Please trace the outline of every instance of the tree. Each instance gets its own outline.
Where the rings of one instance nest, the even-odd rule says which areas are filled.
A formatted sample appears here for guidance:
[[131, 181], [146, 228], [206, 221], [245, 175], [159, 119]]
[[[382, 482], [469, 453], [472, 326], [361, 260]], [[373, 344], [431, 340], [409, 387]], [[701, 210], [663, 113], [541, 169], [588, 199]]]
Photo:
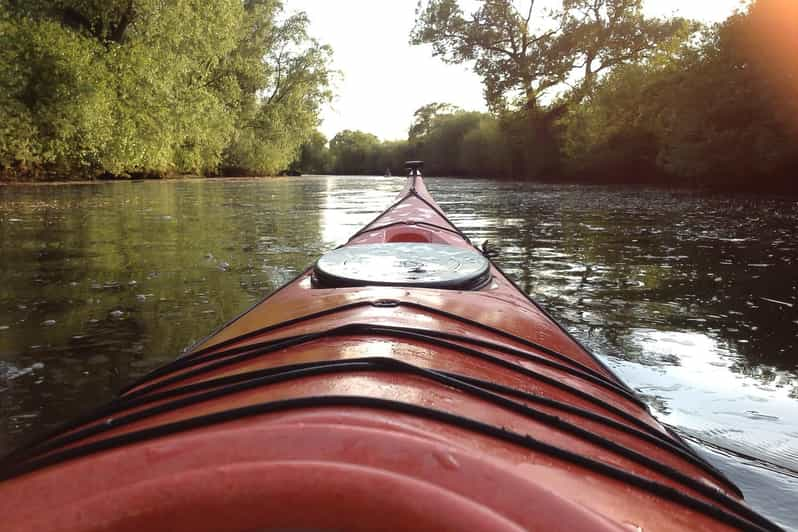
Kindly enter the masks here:
[[405, 171], [404, 163], [409, 160], [414, 159], [414, 157], [411, 153], [411, 148], [409, 142], [402, 140], [396, 141], [383, 141], [376, 149], [375, 165], [377, 173], [381, 174], [388, 170], [394, 175], [402, 175]]
[[[701, 45], [662, 88], [660, 122], [666, 127], [658, 162], [668, 171], [694, 184], [732, 186], [738, 188], [793, 188], [798, 159], [794, 147], [798, 134], [798, 73], [793, 56], [798, 52], [798, 5], [782, 0], [759, 0], [751, 5], [748, 12], [737, 14], [707, 32]], [[777, 51], [771, 48], [777, 44], [781, 46]]]
[[450, 114], [458, 110], [456, 106], [446, 103], [434, 102], [421, 107], [414, 112], [413, 118], [413, 122], [408, 132], [408, 140], [412, 142], [418, 140], [422, 137], [430, 133], [433, 121], [438, 116], [442, 114]]
[[307, 17], [300, 13], [284, 18], [280, 0], [221, 0], [210, 3], [194, 0], [16, 0], [0, 3], [0, 169], [7, 173], [41, 173], [82, 176], [217, 172], [222, 165], [233, 166], [248, 172], [275, 173], [286, 168], [298, 153], [299, 147], [317, 127], [319, 108], [330, 96], [330, 49], [309, 37]]
[[332, 158], [328, 145], [328, 141], [325, 135], [318, 131], [314, 131], [306, 142], [301, 147], [298, 159], [293, 163], [290, 168], [293, 172], [321, 174], [328, 173], [333, 171]]
[[440, 175], [458, 176], [470, 174], [470, 170], [463, 165], [464, 160], [461, 156], [464, 146], [464, 141], [469, 134], [479, 128], [480, 123], [485, 117], [484, 113], [460, 111], [445, 113], [435, 116], [430, 125], [430, 131], [421, 140], [417, 147], [420, 158], [427, 161], [426, 171], [431, 174]]
[[335, 172], [341, 174], [367, 174], [382, 173], [382, 169], [378, 168], [376, 161], [376, 156], [380, 141], [375, 135], [361, 131], [345, 130], [333, 136], [330, 142], [330, 151], [334, 161]]
[[20, 16], [7, 5], [0, 3], [0, 171], [20, 174], [37, 173], [40, 166], [45, 164], [60, 168], [73, 167], [80, 169], [94, 164], [110, 133], [109, 102], [111, 96], [102, 67], [97, 69], [97, 62], [103, 51], [99, 44], [85, 41], [81, 36], [63, 29], [57, 22]]
[[561, 113], [566, 103], [577, 103], [587, 96], [600, 74], [622, 64], [641, 60], [661, 42], [671, 37], [684, 24], [679, 20], [664, 21], [646, 17], [642, 13], [641, 0], [563, 0], [561, 9], [544, 11], [543, 16], [535, 18], [535, 0], [529, 0], [522, 11], [515, 0], [485, 0], [471, 15], [465, 15], [457, 0], [430, 0], [418, 6], [416, 23], [411, 38], [411, 44], [431, 44], [435, 55], [450, 63], [474, 62], [475, 71], [484, 79], [486, 99], [491, 109], [496, 111], [512, 107], [511, 103], [518, 102], [530, 112], [538, 110], [546, 95], [565, 86], [572, 86], [571, 97], [551, 110], [554, 114]]
[[[773, 50], [773, 39], [793, 40], [792, 51], [798, 54], [798, 17], [784, 17], [791, 9], [798, 14], [795, 4], [778, 0], [760, 0], [752, 4], [749, 11], [735, 14], [723, 23], [704, 30], [699, 38], [690, 38], [663, 48], [646, 62], [621, 66], [598, 82], [594, 92], [580, 104], [572, 107], [560, 122], [562, 149], [568, 174], [598, 181], [649, 182], [653, 180], [691, 186], [783, 190], [790, 188], [798, 164], [798, 157], [792, 147], [798, 136], [798, 123], [795, 63], [785, 57], [774, 61], [773, 56], [785, 53], [783, 49]], [[762, 24], [778, 16], [783, 17], [782, 30], [776, 38], [772, 34], [776, 23]], [[781, 60], [781, 68], [773, 68]]]
[[235, 52], [226, 62], [219, 84], [231, 83], [238, 86], [235, 92], [239, 109], [234, 138], [225, 155], [225, 166], [242, 170], [248, 173], [273, 174], [285, 169], [298, 156], [300, 148], [316, 129], [321, 105], [331, 98], [330, 84], [333, 73], [329, 66], [333, 50], [308, 36], [309, 21], [305, 13], [296, 13], [277, 25], [272, 22], [275, 1], [267, 0], [248, 2], [248, 22], [244, 27], [253, 28], [251, 37], [241, 40]]
[[431, 44], [435, 55], [450, 63], [473, 62], [475, 71], [482, 77], [489, 109], [501, 116], [513, 149], [513, 173], [533, 178], [549, 177], [562, 171], [555, 124], [569, 109], [583, 101], [591, 92], [602, 75], [621, 65], [642, 61], [660, 44], [686, 28], [686, 23], [678, 19], [665, 21], [644, 16], [640, 0], [563, 0], [561, 8], [536, 13], [534, 0], [529, 0], [521, 6], [520, 0], [484, 0], [474, 12], [467, 16], [457, 0], [427, 0], [425, 4], [419, 4], [416, 21], [411, 38], [412, 44]]
[[459, 156], [458, 166], [463, 169], [466, 175], [477, 177], [502, 178], [512, 177], [512, 158], [505, 134], [501, 127], [500, 122], [490, 115], [482, 115], [478, 123], [464, 135]]

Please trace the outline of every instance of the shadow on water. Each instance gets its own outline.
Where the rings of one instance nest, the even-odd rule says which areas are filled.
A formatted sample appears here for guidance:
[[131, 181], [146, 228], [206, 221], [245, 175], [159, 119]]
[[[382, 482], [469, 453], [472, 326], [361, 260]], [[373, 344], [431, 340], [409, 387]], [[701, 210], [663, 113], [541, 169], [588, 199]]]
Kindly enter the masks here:
[[[744, 487], [749, 502], [786, 526], [798, 527], [791, 504], [798, 493], [798, 246], [798, 202], [774, 198], [710, 195], [648, 189], [539, 185], [478, 181], [429, 179], [430, 189], [454, 222], [478, 243], [487, 239], [500, 250], [499, 264], [640, 393], [659, 417], [677, 429]], [[40, 187], [0, 187], [0, 404], [4, 414], [0, 427], [0, 452], [108, 398], [114, 390], [166, 361], [297, 274], [325, 250], [338, 245], [389, 204], [402, 184], [402, 179], [309, 177], [295, 179], [156, 182]]]

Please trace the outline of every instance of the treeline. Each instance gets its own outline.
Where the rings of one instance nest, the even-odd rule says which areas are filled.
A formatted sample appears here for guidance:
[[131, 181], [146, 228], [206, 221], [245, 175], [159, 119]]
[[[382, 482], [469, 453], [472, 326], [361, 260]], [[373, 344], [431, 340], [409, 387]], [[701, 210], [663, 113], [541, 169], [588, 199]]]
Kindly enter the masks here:
[[[798, 160], [798, 8], [788, 0], [759, 0], [722, 23], [708, 28], [683, 20], [645, 19], [636, 0], [568, 2], [558, 21], [573, 34], [563, 33], [538, 50], [538, 63], [529, 52], [506, 64], [506, 54], [495, 53], [493, 41], [528, 43], [544, 38], [516, 29], [529, 27], [526, 15], [517, 12], [511, 0], [487, 3], [471, 18], [465, 17], [454, 0], [434, 0], [420, 11], [415, 41], [432, 43], [437, 53], [449, 61], [472, 60], [483, 77], [491, 113], [466, 112], [438, 103], [417, 110], [406, 141], [384, 142], [364, 132], [343, 131], [328, 142], [318, 133], [303, 147], [296, 171], [329, 173], [398, 173], [404, 160], [418, 158], [428, 161], [428, 174], [539, 180], [664, 184], [678, 186], [794, 191]], [[586, 28], [578, 25], [588, 5], [601, 4], [602, 10]], [[569, 89], [547, 98], [543, 95], [561, 85], [568, 75]], [[580, 45], [578, 35], [590, 37]], [[501, 40], [507, 28], [516, 28]], [[504, 24], [508, 17], [518, 23]]]
[[318, 124], [319, 107], [329, 99], [330, 49], [308, 36], [308, 20], [304, 14], [285, 15], [280, 0], [170, 0], [6, 0], [0, 3], [0, 175], [7, 177], [77, 177], [237, 173], [273, 174], [287, 168]]
[[487, 113], [462, 111], [445, 104], [435, 103], [423, 107], [415, 113], [415, 120], [407, 140], [395, 141], [382, 141], [375, 135], [359, 131], [344, 130], [328, 141], [319, 131], [302, 148], [300, 156], [293, 168], [296, 172], [357, 175], [364, 174], [382, 174], [388, 170], [395, 175], [404, 171], [403, 165], [406, 160], [419, 159], [426, 161], [425, 172], [432, 175], [513, 178], [512, 153], [506, 143], [506, 136], [499, 120]]
[[734, 15], [723, 23], [665, 47], [646, 61], [622, 66], [604, 78], [587, 100], [572, 110], [559, 122], [563, 168], [566, 175], [609, 180], [645, 179], [689, 185], [749, 189], [798, 191], [794, 181], [798, 175], [798, 36], [798, 5], [780, 0], [758, 0], [744, 13]]

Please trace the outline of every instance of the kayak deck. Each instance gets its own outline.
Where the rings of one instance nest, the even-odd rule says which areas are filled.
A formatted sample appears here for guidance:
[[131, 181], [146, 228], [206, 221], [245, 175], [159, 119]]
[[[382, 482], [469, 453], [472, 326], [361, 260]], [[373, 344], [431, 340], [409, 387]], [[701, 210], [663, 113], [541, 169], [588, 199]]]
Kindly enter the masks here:
[[[738, 489], [651, 415], [643, 402], [603, 364], [512, 283], [495, 264], [489, 263], [486, 281], [471, 289], [420, 288], [415, 286], [329, 286], [313, 266], [179, 358], [127, 387], [114, 401], [5, 458], [0, 465], [0, 510], [18, 529], [113, 530], [236, 530], [298, 528], [370, 530], [528, 530], [532, 529], [667, 530], [779, 529], [746, 506]], [[344, 245], [358, 252], [371, 248], [355, 246], [442, 245], [478, 252], [436, 205], [419, 176], [412, 176], [394, 204]]]

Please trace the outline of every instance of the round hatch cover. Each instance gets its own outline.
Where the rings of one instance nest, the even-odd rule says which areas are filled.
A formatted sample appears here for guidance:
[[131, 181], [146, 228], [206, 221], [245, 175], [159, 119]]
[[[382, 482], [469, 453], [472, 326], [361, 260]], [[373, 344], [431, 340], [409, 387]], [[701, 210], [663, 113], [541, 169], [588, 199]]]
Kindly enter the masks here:
[[387, 243], [355, 245], [339, 248], [324, 255], [317, 261], [315, 271], [317, 282], [326, 287], [379, 285], [455, 289], [473, 289], [481, 286], [489, 279], [489, 261], [481, 254], [472, 250], [449, 245], [420, 243]]

